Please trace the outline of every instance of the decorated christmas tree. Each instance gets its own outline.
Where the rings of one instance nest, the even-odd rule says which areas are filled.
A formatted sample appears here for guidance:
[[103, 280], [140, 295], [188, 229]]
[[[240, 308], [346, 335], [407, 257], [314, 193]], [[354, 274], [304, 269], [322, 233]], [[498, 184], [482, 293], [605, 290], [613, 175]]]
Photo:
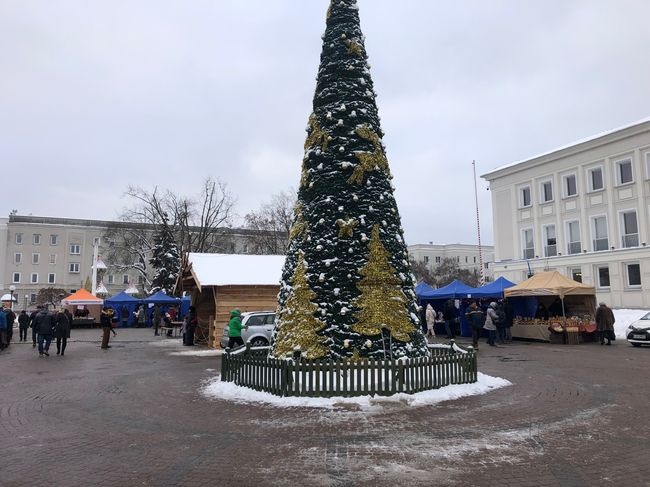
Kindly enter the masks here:
[[414, 284], [384, 147], [371, 76], [360, 25], [357, 0], [332, 0], [327, 13], [327, 23], [312, 112], [309, 118], [298, 198], [279, 298], [278, 319], [272, 354], [279, 358], [299, 346], [311, 358], [344, 357], [414, 357], [428, 355], [426, 341], [420, 330]]
[[180, 268], [180, 255], [171, 230], [166, 217], [163, 217], [162, 223], [154, 236], [154, 243], [150, 263], [156, 271], [152, 281], [152, 285], [151, 294], [162, 290], [168, 294], [172, 294]]

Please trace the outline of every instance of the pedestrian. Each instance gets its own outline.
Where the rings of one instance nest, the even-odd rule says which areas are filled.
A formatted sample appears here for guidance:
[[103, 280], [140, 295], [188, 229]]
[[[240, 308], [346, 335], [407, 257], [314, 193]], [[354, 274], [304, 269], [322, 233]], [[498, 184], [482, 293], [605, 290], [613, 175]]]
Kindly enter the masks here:
[[232, 348], [236, 345], [243, 346], [244, 344], [241, 334], [242, 329], [248, 329], [248, 327], [243, 327], [241, 319], [241, 313], [239, 309], [235, 309], [231, 311], [230, 320], [228, 325], [229, 329], [228, 334], [229, 337], [228, 348]]
[[607, 339], [607, 345], [611, 345], [611, 341], [615, 339], [614, 327], [615, 319], [613, 312], [606, 304], [605, 302], [600, 302], [596, 314], [595, 319], [600, 338], [600, 344], [604, 345]]
[[7, 331], [6, 342], [7, 346], [10, 345], [12, 339], [13, 333], [13, 328], [16, 317], [15, 313], [12, 310], [9, 304], [5, 303], [4, 306], [5, 306], [3, 310], [5, 314], [7, 323]]
[[494, 323], [497, 328], [496, 334], [496, 338], [497, 342], [501, 344], [505, 344], [506, 338], [506, 317], [505, 312], [503, 308], [503, 304], [499, 301], [495, 310], [496, 312], [497, 318]]
[[146, 325], [146, 313], [144, 305], [141, 305], [139, 308], [136, 316], [137, 320], [137, 326], [140, 328], [144, 328]]
[[30, 322], [30, 318], [26, 311], [27, 310], [22, 310], [18, 317], [19, 328], [20, 340], [18, 340], [22, 342], [27, 340], [27, 332]]
[[123, 329], [124, 328], [128, 326], [129, 316], [129, 310], [127, 306], [123, 304], [120, 310], [120, 315]]
[[502, 301], [503, 309], [505, 316], [505, 338], [506, 342], [512, 342], [512, 330], [514, 315], [513, 308], [511, 302], [506, 298]]
[[162, 315], [161, 310], [158, 304], [155, 304], [153, 308], [152, 315], [152, 321], [154, 329], [154, 334], [155, 336], [159, 335], [159, 331], [158, 331], [161, 324], [162, 319]]
[[177, 319], [178, 312], [176, 306], [172, 306], [168, 309], [168, 313], [172, 322], [175, 322]]
[[116, 333], [112, 326], [112, 322], [114, 314], [114, 312], [111, 308], [104, 306], [101, 313], [100, 318], [100, 322], [103, 330], [101, 346], [102, 349], [106, 349], [111, 348], [109, 344], [111, 331], [115, 337]]
[[445, 321], [445, 328], [447, 335], [447, 339], [452, 339], [456, 337], [454, 332], [455, 326], [455, 322], [457, 318], [457, 312], [454, 300], [449, 298], [445, 303], [443, 310], [443, 317]]
[[536, 320], [537, 319], [548, 320], [549, 318], [549, 313], [545, 305], [541, 302], [540, 302], [537, 307], [535, 315]]
[[48, 311], [47, 306], [42, 306], [36, 316], [34, 326], [38, 335], [38, 345], [39, 357], [48, 356], [49, 358], [49, 349], [52, 339], [53, 328], [54, 324], [52, 315]]
[[482, 329], [486, 329], [488, 332], [488, 336], [487, 343], [491, 346], [495, 346], [495, 337], [497, 328], [494, 322], [498, 320], [496, 310], [497, 306], [497, 302], [491, 302], [487, 310], [486, 315], [485, 323]]
[[37, 330], [35, 326], [35, 319], [40, 309], [40, 306], [37, 306], [37, 309], [33, 311], [32, 312], [29, 317], [30, 321], [29, 327], [32, 329], [32, 336], [33, 348], [37, 347], [36, 346], [37, 340]]
[[485, 315], [481, 309], [476, 301], [473, 301], [467, 309], [466, 312], [466, 318], [471, 327], [472, 337], [472, 345], [476, 351], [479, 349], [479, 341], [483, 327], [485, 323]]
[[196, 328], [198, 324], [196, 309], [194, 306], [190, 306], [188, 315], [186, 317], [186, 321], [184, 325], [185, 331], [183, 337], [183, 344], [189, 346], [194, 346], [194, 337]]
[[436, 318], [436, 312], [429, 302], [426, 307], [426, 311], [425, 315], [427, 327], [427, 337], [436, 338], [434, 327]]
[[72, 321], [71, 322], [72, 316], [69, 311], [66, 309], [60, 311], [56, 316], [56, 323], [55, 332], [57, 355], [64, 356], [68, 338], [70, 338], [70, 333]]
[[7, 326], [6, 315], [2, 312], [0, 312], [0, 350], [4, 350], [5, 347], [6, 349]]

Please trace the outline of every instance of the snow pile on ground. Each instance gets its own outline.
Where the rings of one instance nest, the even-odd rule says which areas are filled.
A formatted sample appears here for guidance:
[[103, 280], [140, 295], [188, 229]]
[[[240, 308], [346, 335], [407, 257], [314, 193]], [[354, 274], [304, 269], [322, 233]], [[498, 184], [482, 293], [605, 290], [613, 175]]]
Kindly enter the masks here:
[[163, 347], [173, 347], [182, 346], [182, 342], [181, 338], [177, 339], [162, 337], [160, 340], [152, 341], [148, 343], [150, 346]]
[[635, 309], [614, 309], [613, 311], [615, 318], [615, 323], [614, 325], [616, 338], [626, 339], [626, 331], [629, 325], [643, 316], [648, 313], [649, 310]]
[[168, 355], [179, 356], [219, 356], [223, 354], [223, 350], [209, 349], [202, 349], [198, 350], [191, 350], [176, 352], [172, 352]]
[[509, 381], [501, 378], [489, 376], [478, 372], [478, 382], [471, 384], [452, 385], [438, 389], [412, 394], [397, 394], [387, 397], [376, 396], [372, 397], [368, 396], [348, 398], [341, 397], [325, 398], [291, 397], [281, 397], [235, 385], [229, 382], [221, 382], [219, 374], [202, 388], [201, 393], [210, 398], [249, 403], [265, 403], [280, 407], [302, 407], [332, 409], [350, 406], [356, 406], [362, 409], [371, 409], [380, 406], [400, 405], [409, 406], [415, 406], [434, 405], [441, 402], [474, 395], [484, 394], [493, 390], [511, 385]]

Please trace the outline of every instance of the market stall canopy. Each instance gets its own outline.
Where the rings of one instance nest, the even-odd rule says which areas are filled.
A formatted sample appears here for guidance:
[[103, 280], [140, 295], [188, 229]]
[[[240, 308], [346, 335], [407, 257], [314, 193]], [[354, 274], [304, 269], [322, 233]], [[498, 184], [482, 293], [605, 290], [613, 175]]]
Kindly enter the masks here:
[[434, 288], [422, 280], [421, 282], [416, 285], [415, 289], [416, 295], [420, 298], [422, 294], [431, 292], [435, 292], [435, 288]]
[[506, 289], [504, 293], [506, 297], [523, 296], [533, 296], [556, 295], [562, 297], [573, 295], [595, 295], [595, 288], [591, 286], [572, 280], [564, 276], [557, 271], [549, 271], [535, 274], [530, 278], [515, 286]]
[[[2, 295], [2, 297], [0, 297], [0, 301], [8, 301], [6, 302], [12, 301], [12, 295], [9, 293]], [[14, 293], [13, 300], [15, 302], [17, 302], [17, 297]]]
[[108, 305], [113, 304], [135, 304], [143, 302], [140, 299], [134, 298], [124, 291], [122, 291], [116, 295], [106, 299], [104, 303]]
[[206, 286], [269, 285], [279, 285], [282, 275], [282, 271], [286, 257], [282, 255], [257, 255], [189, 253], [188, 262], [191, 273], [199, 289]]
[[129, 284], [129, 287], [124, 291], [122, 292], [129, 294], [138, 294], [139, 292], [138, 288], [133, 285], [134, 284]]
[[84, 305], [103, 304], [103, 300], [94, 296], [88, 291], [82, 288], [62, 300], [62, 304], [75, 305]]
[[472, 294], [472, 297], [481, 298], [485, 298], [489, 297], [500, 298], [504, 297], [504, 293], [505, 289], [515, 286], [516, 284], [500, 276], [497, 280], [475, 289]]
[[143, 300], [145, 303], [160, 304], [180, 304], [181, 300], [177, 298], [170, 296], [161, 291], [159, 291], [153, 295], [148, 297]]
[[460, 299], [473, 297], [476, 289], [469, 286], [458, 280], [454, 280], [449, 284], [441, 288], [425, 292], [418, 296], [421, 299]]

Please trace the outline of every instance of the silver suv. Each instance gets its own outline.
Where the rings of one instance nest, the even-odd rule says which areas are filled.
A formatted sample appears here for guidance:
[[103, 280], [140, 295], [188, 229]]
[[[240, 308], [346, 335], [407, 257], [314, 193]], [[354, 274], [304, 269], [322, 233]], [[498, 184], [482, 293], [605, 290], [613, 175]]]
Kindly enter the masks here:
[[[275, 324], [275, 312], [271, 311], [260, 311], [258, 312], [246, 312], [241, 314], [241, 318], [243, 326], [248, 326], [248, 329], [242, 329], [242, 338], [245, 343], [250, 341], [252, 346], [266, 346], [270, 344]], [[221, 348], [227, 348], [229, 339], [229, 329], [227, 324], [223, 331], [223, 335], [220, 342]]]

